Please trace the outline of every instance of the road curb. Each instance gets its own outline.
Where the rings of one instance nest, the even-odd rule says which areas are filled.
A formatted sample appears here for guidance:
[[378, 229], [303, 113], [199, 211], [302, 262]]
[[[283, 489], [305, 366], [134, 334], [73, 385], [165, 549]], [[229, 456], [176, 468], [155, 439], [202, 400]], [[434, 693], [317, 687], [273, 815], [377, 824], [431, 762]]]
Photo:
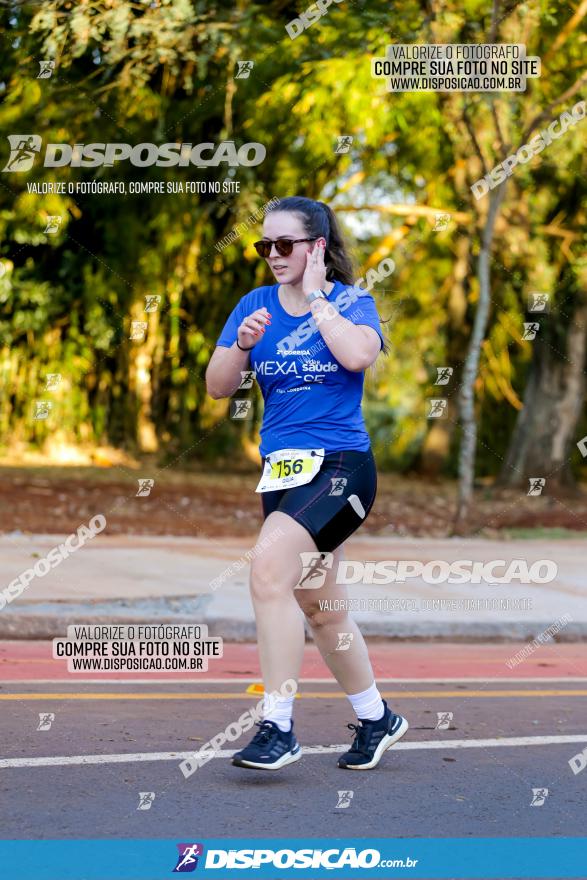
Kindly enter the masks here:
[[[65, 636], [69, 625], [164, 624], [206, 624], [210, 635], [237, 642], [254, 642], [256, 638], [256, 626], [252, 617], [230, 617], [214, 609], [214, 597], [209, 594], [192, 597], [186, 596], [150, 599], [79, 603], [61, 602], [23, 603], [16, 609], [5, 608], [0, 614], [0, 639], [8, 640], [47, 639]], [[470, 622], [443, 620], [404, 622], [382, 615], [376, 619], [359, 614], [353, 615], [364, 636], [397, 640], [482, 642], [489, 641], [513, 642], [532, 641], [553, 625], [553, 620], [539, 621], [480, 621]], [[553, 639], [558, 642], [580, 642], [587, 639], [587, 621], [576, 621], [563, 626]]]

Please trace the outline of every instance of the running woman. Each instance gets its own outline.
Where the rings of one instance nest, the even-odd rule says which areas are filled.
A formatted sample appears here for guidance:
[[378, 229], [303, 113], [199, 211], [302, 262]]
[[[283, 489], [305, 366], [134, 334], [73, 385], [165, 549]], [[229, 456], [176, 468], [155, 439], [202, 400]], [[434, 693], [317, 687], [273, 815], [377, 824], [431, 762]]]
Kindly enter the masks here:
[[366, 771], [377, 766], [384, 752], [405, 734], [409, 722], [389, 708], [377, 688], [364, 639], [353, 619], [348, 614], [347, 587], [336, 582], [337, 563], [344, 558], [344, 541], [359, 528], [373, 506], [377, 486], [376, 467], [361, 410], [364, 372], [386, 347], [373, 297], [353, 285], [353, 267], [333, 211], [324, 203], [301, 197], [288, 197], [271, 206], [265, 217], [262, 239], [254, 244], [259, 255], [267, 261], [277, 283], [253, 289], [242, 297], [226, 321], [206, 373], [207, 391], [215, 400], [231, 396], [240, 387], [243, 371], [254, 370], [264, 401], [261, 441], [262, 474], [257, 490], [261, 495], [264, 519], [251, 568], [250, 582], [265, 695], [282, 691], [278, 699], [267, 702], [263, 720], [250, 744], [233, 756], [233, 765], [273, 771], [300, 759], [302, 753], [293, 731], [293, 696], [282, 696], [284, 682], [299, 680], [305, 640], [304, 617], [323, 658], [347, 696], [359, 722], [347, 725], [355, 735], [350, 749], [338, 759], [338, 768]]

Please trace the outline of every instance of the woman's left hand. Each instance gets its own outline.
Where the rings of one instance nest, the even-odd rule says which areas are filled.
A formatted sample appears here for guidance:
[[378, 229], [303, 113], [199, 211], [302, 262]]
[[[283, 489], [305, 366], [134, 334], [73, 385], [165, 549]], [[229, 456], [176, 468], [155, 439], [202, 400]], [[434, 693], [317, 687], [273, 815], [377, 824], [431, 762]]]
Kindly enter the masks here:
[[326, 281], [326, 268], [324, 263], [325, 245], [321, 242], [316, 242], [312, 251], [306, 253], [306, 266], [303, 277], [302, 282], [303, 291], [306, 296], [312, 292], [319, 289], [324, 289]]

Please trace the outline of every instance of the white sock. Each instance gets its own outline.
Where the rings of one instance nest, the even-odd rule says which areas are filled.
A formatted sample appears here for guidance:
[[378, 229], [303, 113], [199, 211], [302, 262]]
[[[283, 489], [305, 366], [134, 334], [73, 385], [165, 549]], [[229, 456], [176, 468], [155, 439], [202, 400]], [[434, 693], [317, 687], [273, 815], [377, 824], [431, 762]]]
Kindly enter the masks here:
[[[262, 719], [274, 722], [282, 732], [289, 732], [291, 728], [291, 724], [293, 712], [294, 695], [290, 697], [278, 697], [273, 699], [264, 713]], [[267, 707], [267, 700], [265, 704]]]
[[383, 716], [385, 710], [380, 692], [374, 682], [369, 688], [362, 692], [352, 695], [347, 695], [350, 702], [359, 720], [380, 720]]

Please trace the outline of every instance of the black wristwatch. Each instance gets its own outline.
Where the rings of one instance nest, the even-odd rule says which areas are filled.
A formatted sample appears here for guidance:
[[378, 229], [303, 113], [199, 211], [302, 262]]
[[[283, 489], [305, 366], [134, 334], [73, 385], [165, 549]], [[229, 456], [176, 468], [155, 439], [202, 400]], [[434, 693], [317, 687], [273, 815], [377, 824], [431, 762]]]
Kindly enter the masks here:
[[255, 346], [251, 346], [250, 348], [243, 348], [239, 343], [238, 339], [237, 337], [236, 343], [238, 348], [243, 351], [250, 351]]

